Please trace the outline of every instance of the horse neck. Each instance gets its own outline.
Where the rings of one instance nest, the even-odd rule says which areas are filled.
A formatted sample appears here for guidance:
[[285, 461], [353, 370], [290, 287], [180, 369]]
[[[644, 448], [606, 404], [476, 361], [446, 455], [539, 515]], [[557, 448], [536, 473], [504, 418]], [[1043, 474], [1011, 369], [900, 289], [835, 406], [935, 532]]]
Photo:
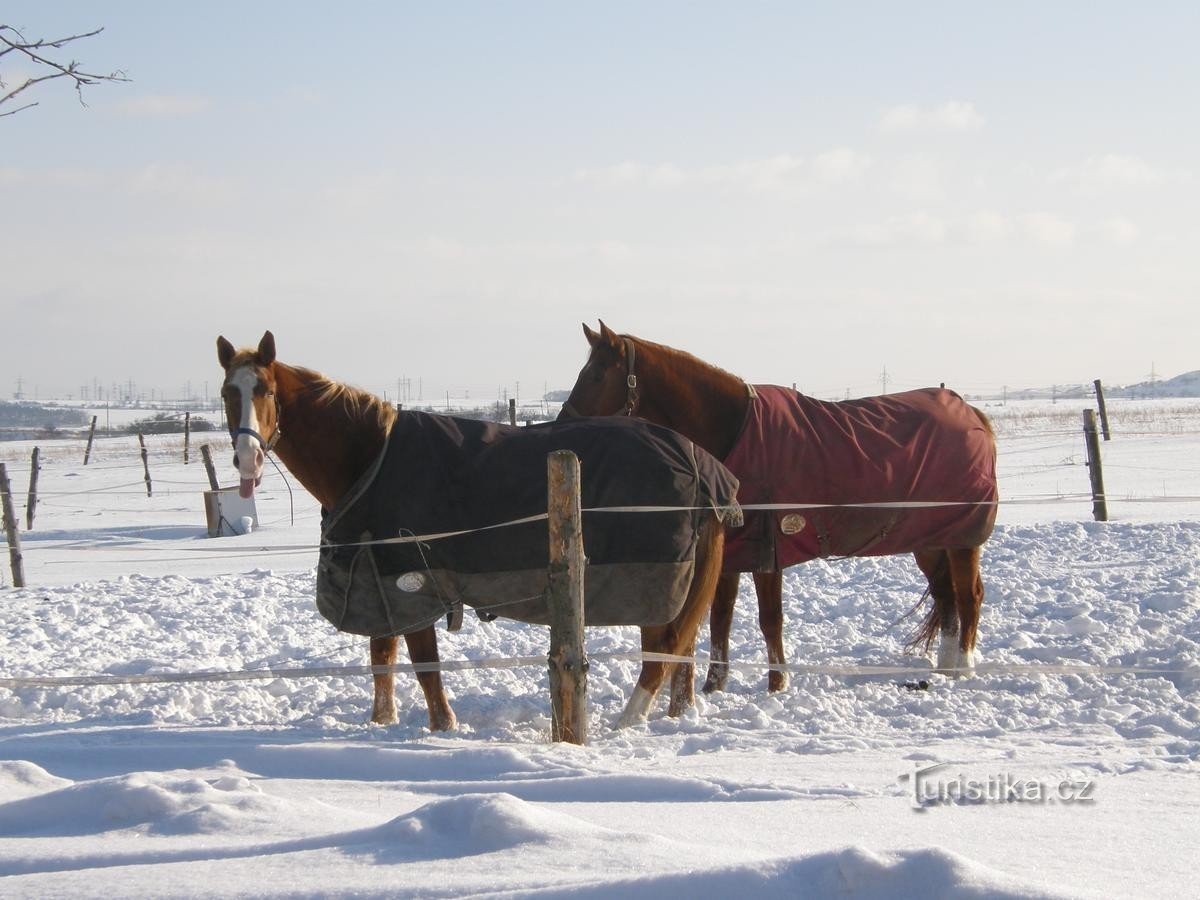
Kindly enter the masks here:
[[330, 399], [324, 396], [328, 381], [315, 373], [276, 362], [274, 366], [277, 398], [280, 405], [280, 438], [275, 452], [288, 469], [325, 509], [332, 509], [367, 469], [383, 448], [386, 432], [376, 416], [368, 412], [356, 411], [342, 399]]
[[746, 383], [736, 376], [681, 351], [634, 339], [636, 346], [635, 371], [638, 381], [639, 401], [636, 414], [642, 418], [670, 428], [689, 438], [717, 458], [723, 460], [734, 446], [744, 421], [749, 399]]

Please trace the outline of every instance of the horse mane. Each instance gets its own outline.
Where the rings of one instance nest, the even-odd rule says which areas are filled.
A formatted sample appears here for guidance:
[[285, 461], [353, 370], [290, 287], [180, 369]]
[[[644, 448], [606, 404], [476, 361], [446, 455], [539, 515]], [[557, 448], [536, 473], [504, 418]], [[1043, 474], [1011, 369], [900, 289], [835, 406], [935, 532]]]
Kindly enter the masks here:
[[277, 375], [281, 371], [290, 375], [304, 385], [298, 395], [318, 409], [327, 408], [339, 402], [350, 417], [365, 423], [376, 424], [385, 435], [396, 420], [397, 412], [394, 406], [368, 391], [333, 379], [315, 370], [299, 366], [285, 364], [275, 361]]
[[710, 362], [703, 360], [689, 352], [629, 334], [621, 334], [621, 338], [630, 340], [637, 345], [651, 348], [657, 353], [661, 354], [669, 364], [681, 363], [745, 384], [744, 379]]

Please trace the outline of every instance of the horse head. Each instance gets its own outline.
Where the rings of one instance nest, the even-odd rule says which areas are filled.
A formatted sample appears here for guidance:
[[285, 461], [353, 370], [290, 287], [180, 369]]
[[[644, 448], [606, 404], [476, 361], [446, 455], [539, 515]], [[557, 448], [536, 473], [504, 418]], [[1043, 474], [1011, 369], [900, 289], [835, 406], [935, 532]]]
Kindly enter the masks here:
[[221, 392], [225, 407], [226, 419], [235, 452], [234, 463], [240, 475], [239, 494], [245, 499], [251, 497], [256, 486], [261, 482], [266, 455], [280, 437], [279, 405], [276, 396], [276, 380], [274, 365], [276, 357], [274, 336], [266, 330], [256, 349], [237, 349], [221, 335], [217, 340], [218, 360], [226, 373]]
[[636, 351], [631, 338], [619, 336], [600, 320], [600, 332], [595, 332], [585, 323], [582, 327], [591, 348], [588, 359], [579, 375], [568, 399], [563, 405], [559, 418], [575, 416], [599, 416], [619, 414], [632, 415], [638, 404], [637, 377], [635, 373]]

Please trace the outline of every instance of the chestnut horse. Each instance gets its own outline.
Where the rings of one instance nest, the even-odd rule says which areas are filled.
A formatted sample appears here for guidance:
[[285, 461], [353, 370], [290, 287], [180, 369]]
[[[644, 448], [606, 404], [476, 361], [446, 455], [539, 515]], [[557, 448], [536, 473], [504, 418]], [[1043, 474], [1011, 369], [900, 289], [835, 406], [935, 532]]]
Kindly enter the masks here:
[[[226, 373], [221, 391], [235, 451], [234, 463], [240, 474], [240, 495], [249, 498], [261, 480], [266, 454], [272, 451], [326, 510], [332, 510], [380, 454], [398, 413], [391, 405], [364, 391], [331, 380], [312, 370], [278, 362], [273, 334], [267, 330], [256, 349], [237, 349], [222, 336], [217, 339], [218, 360]], [[694, 573], [680, 612], [670, 623], [641, 627], [643, 651], [672, 655], [691, 655], [699, 625], [710, 606], [721, 567], [724, 531], [716, 511], [702, 520], [697, 536]], [[618, 723], [622, 727], [644, 721], [671, 665], [663, 662], [645, 662], [635, 689]], [[445, 694], [440, 671], [418, 671], [417, 677], [427, 703], [431, 731], [452, 730], [457, 721]], [[387, 724], [397, 722], [393, 672], [374, 674], [373, 722]], [[439, 660], [436, 631], [432, 625], [404, 635], [413, 664], [435, 663]], [[678, 716], [693, 702], [691, 671], [672, 674], [669, 715]], [[392, 666], [397, 660], [398, 635], [381, 635], [370, 638], [371, 665]]]
[[[754, 386], [685, 352], [628, 335], [617, 335], [601, 321], [599, 333], [582, 326], [592, 350], [559, 416], [629, 414], [675, 429], [724, 462], [742, 483], [738, 498], [747, 513], [747, 534], [757, 498], [747, 497], [748, 485], [761, 485], [771, 508], [762, 518], [766, 556], [739, 553], [738, 534], [727, 537], [725, 570], [718, 584], [710, 621], [711, 661], [703, 691], [723, 690], [728, 674], [728, 640], [741, 571], [751, 571], [758, 598], [760, 627], [767, 647], [770, 691], [783, 690], [787, 683], [782, 636], [782, 568], [787, 565], [824, 555], [880, 555], [911, 551], [927, 581], [932, 608], [907, 647], [928, 650], [935, 636], [940, 636], [937, 669], [957, 675], [972, 670], [979, 616], [984, 594], [979, 568], [980, 548], [992, 530], [996, 508], [994, 435], [986, 417], [950, 391], [931, 389], [843, 403], [825, 403], [771, 386]], [[912, 455], [865, 459], [852, 416], [871, 418], [870, 429], [879, 436], [870, 445], [892, 453], [893, 437], [886, 430], [896, 409], [908, 434], [919, 433], [940, 448], [945, 480], [929, 480], [929, 447], [923, 444]], [[745, 452], [746, 442], [764, 441], [763, 414], [749, 415], [764, 396], [777, 397], [788, 411], [774, 418], [802, 424], [767, 465], [745, 462], [762, 456], [761, 447]], [[861, 496], [858, 475], [900, 469], [900, 483], [922, 483], [926, 491], [954, 491], [962, 483], [959, 496], [904, 496], [909, 503], [878, 503], [894, 496]], [[835, 468], [842, 456], [856, 460], [858, 469], [838, 486], [842, 500], [801, 505], [833, 490], [824, 462]], [[811, 552], [774, 552], [806, 527], [814, 548]], [[807, 496], [769, 496], [773, 482], [802, 483]], [[839, 546], [827, 520], [839, 517], [856, 535]], [[781, 474], [781, 470], [803, 465], [801, 454], [810, 464], [815, 451], [823, 465]], [[826, 519], [826, 534], [816, 536], [818, 517]], [[883, 414], [873, 411], [871, 402], [888, 405]], [[794, 504], [791, 516], [779, 508], [789, 500]], [[939, 519], [935, 528], [923, 524], [930, 516]], [[812, 423], [833, 423], [822, 431]], [[840, 507], [817, 512], [819, 506]]]

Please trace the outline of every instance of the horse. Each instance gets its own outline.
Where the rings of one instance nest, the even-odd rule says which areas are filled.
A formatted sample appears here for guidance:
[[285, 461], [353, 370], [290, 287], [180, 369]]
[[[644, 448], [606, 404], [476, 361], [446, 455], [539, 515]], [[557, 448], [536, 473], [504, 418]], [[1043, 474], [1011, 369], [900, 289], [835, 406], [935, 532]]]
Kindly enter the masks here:
[[[248, 499], [261, 481], [266, 456], [272, 451], [321, 505], [324, 513], [335, 509], [379, 456], [400, 415], [445, 419], [452, 427], [461, 421], [420, 413], [403, 413], [368, 392], [332, 380], [314, 370], [278, 361], [273, 333], [266, 331], [256, 348], [237, 349], [222, 336], [217, 339], [218, 359], [225, 373], [221, 391], [240, 480], [239, 494]], [[641, 646], [645, 652], [670, 655], [691, 655], [696, 633], [711, 604], [720, 572], [725, 531], [719, 511], [713, 507], [697, 514], [694, 541], [694, 564], [678, 614], [668, 622], [641, 627]], [[436, 631], [431, 623], [403, 634], [427, 704], [431, 732], [455, 729], [456, 717], [448, 701], [437, 665], [439, 658]], [[670, 663], [646, 661], [617, 726], [637, 724], [646, 720], [656, 694], [671, 669]], [[393, 672], [389, 669], [373, 675], [372, 723], [389, 724], [397, 722]], [[370, 633], [370, 659], [373, 667], [390, 667], [397, 661], [398, 633]], [[672, 673], [669, 716], [678, 716], [693, 703], [691, 671]], [[736, 481], [716, 461], [709, 461], [724, 474], [729, 505], [735, 509]], [[688, 442], [689, 460], [703, 454]], [[512, 429], [524, 433], [533, 429]]]
[[[820, 556], [888, 555], [910, 551], [929, 585], [922, 599], [932, 598], [929, 612], [905, 648], [927, 653], [938, 636], [937, 672], [959, 676], [972, 672], [984, 590], [979, 567], [982, 546], [991, 533], [996, 514], [995, 439], [988, 417], [952, 392], [934, 388], [837, 403], [818, 401], [776, 386], [755, 385], [683, 351], [610, 330], [602, 321], [598, 333], [582, 325], [591, 350], [559, 417], [624, 414], [664, 425], [689, 437], [728, 466], [740, 480], [739, 501], [746, 511], [745, 540], [727, 537], [725, 562], [710, 614], [711, 659], [703, 691], [723, 690], [728, 676], [728, 640], [741, 571], [752, 573], [758, 600], [760, 627], [767, 647], [769, 692], [787, 687], [783, 641], [782, 568]], [[806, 496], [778, 496], [778, 481]], [[789, 426], [782, 440], [770, 437], [782, 424]], [[894, 474], [894, 484], [883, 484], [882, 473]]]

